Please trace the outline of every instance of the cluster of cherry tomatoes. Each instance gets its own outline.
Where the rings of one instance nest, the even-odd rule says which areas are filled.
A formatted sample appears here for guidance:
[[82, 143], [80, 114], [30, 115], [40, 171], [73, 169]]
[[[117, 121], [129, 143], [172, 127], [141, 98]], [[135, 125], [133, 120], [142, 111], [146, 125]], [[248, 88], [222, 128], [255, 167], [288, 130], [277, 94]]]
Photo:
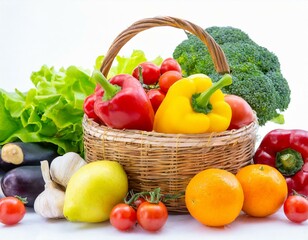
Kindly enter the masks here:
[[181, 67], [175, 59], [171, 58], [166, 58], [159, 67], [151, 62], [144, 62], [138, 65], [133, 71], [132, 75], [137, 79], [143, 83], [143, 85], [152, 104], [155, 113], [158, 108], [163, 100], [171, 85], [178, 80], [182, 78], [182, 74]]
[[110, 222], [112, 226], [121, 231], [127, 231], [132, 230], [138, 223], [141, 227], [141, 228], [147, 231], [154, 232], [160, 230], [164, 226], [167, 221], [168, 217], [168, 211], [166, 206], [162, 201], [162, 196], [159, 188], [158, 188], [150, 192], [147, 192], [132, 194], [129, 200], [125, 200], [125, 203], [120, 203], [114, 206], [110, 214]]

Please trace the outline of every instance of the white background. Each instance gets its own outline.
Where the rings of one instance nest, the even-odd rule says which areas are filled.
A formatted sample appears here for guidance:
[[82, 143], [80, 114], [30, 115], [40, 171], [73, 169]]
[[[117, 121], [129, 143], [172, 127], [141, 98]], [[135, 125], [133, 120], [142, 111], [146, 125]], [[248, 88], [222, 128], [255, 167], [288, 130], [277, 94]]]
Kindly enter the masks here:
[[[286, 122], [283, 126], [270, 123], [259, 129], [259, 140], [270, 130], [276, 128], [299, 128], [308, 130], [307, 102], [308, 36], [308, 1], [300, 0], [260, 0], [256, 1], [240, 0], [216, 0], [210, 1], [184, 0], [128, 1], [122, 0], [55, 0], [51, 1], [43, 0], [0, 0], [0, 87], [10, 92], [16, 88], [25, 91], [32, 87], [30, 76], [32, 71], [38, 71], [43, 64], [57, 68], [75, 65], [91, 69], [97, 56], [105, 54], [114, 38], [129, 25], [140, 19], [162, 15], [168, 15], [188, 20], [205, 28], [212, 26], [231, 26], [240, 28], [250, 35], [253, 40], [276, 54], [280, 61], [283, 75], [288, 81], [292, 92], [290, 108], [284, 113]], [[159, 233], [149, 234], [138, 229], [134, 232], [122, 234], [116, 231], [107, 223], [90, 225], [86, 224], [74, 224], [64, 221], [45, 221], [30, 211], [21, 224], [11, 228], [0, 226], [0, 239], [29, 239], [92, 239], [125, 237], [125, 239], [144, 239], [153, 237], [183, 239], [191, 238], [198, 239], [273, 239], [308, 239], [307, 221], [304, 225], [294, 225], [287, 221], [281, 211], [266, 219], [255, 219], [242, 215], [233, 223], [225, 228], [215, 229], [202, 226], [188, 216], [171, 216], [165, 228]], [[151, 60], [159, 55], [163, 57], [171, 57], [174, 47], [186, 38], [182, 30], [166, 27], [149, 30], [139, 34], [120, 51], [120, 55], [130, 55], [133, 49], [142, 49]]]

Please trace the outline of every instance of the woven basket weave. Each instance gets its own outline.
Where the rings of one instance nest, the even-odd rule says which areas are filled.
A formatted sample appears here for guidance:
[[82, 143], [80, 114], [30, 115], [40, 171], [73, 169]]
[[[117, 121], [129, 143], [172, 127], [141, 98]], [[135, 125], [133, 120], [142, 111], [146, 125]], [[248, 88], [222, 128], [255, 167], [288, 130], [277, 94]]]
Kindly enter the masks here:
[[[162, 193], [175, 194], [184, 191], [190, 179], [200, 171], [210, 168], [221, 168], [236, 173], [238, 169], [251, 163], [255, 145], [258, 126], [257, 121], [241, 129], [217, 133], [195, 134], [168, 134], [135, 130], [117, 130], [96, 123], [85, 115], [83, 121], [85, 156], [86, 161], [90, 162], [105, 159], [117, 161], [123, 166], [128, 176], [130, 189], [134, 189], [135, 192], [151, 190], [160, 186]], [[217, 72], [222, 73], [229, 72], [229, 67], [223, 52], [211, 36], [200, 27], [190, 22], [181, 19], [170, 17], [157, 17], [144, 19], [136, 22], [124, 31], [115, 39], [107, 53], [101, 67], [102, 75], [107, 76], [113, 61], [120, 50], [133, 36], [142, 31], [153, 27], [168, 26], [183, 29], [199, 37], [208, 48]], [[166, 203], [168, 210], [172, 212], [187, 213], [184, 196]]]

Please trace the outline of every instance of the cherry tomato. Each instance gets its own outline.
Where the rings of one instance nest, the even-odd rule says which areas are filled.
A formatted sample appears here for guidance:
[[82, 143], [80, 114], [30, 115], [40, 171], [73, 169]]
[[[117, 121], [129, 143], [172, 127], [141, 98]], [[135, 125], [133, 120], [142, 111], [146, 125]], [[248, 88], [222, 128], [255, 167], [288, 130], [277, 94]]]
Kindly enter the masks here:
[[167, 72], [166, 72], [161, 75], [159, 79], [159, 86], [162, 91], [166, 93], [167, 93], [169, 89], [174, 83], [182, 78], [182, 74], [181, 73], [177, 71], [172, 70]]
[[177, 61], [175, 59], [171, 58], [166, 58], [162, 63], [160, 69], [160, 73], [163, 74], [168, 71], [172, 71], [172, 70], [176, 71], [180, 73], [182, 73], [181, 67]]
[[123, 203], [120, 203], [113, 207], [113, 208], [110, 214], [110, 223], [117, 229], [121, 231], [126, 231], [132, 229], [136, 223], [137, 219], [136, 216], [136, 212], [134, 208], [127, 204]]
[[165, 97], [165, 93], [159, 89], [150, 89], [147, 93], [148, 96], [151, 102], [154, 112], [156, 112], [161, 103]]
[[144, 202], [138, 207], [137, 212], [137, 220], [140, 226], [144, 229], [148, 231], [157, 231], [161, 229], [165, 224], [167, 222], [168, 216], [168, 211], [164, 203], [161, 202], [157, 203]]
[[153, 85], [157, 83], [160, 76], [160, 68], [156, 65], [153, 63], [149, 62], [146, 62], [139, 64], [133, 71], [132, 75], [139, 80], [141, 80], [139, 77], [139, 66], [141, 66], [142, 70], [142, 79], [143, 83], [149, 85]]
[[21, 221], [26, 213], [26, 209], [24, 204], [21, 200], [16, 197], [5, 197], [1, 199], [0, 200], [0, 222], [6, 225], [14, 225]]
[[252, 109], [250, 105], [241, 97], [236, 95], [230, 95], [225, 95], [224, 99], [230, 106], [232, 110], [232, 116], [230, 124], [228, 130], [234, 129], [238, 129], [242, 127], [246, 126], [253, 122], [255, 117]]
[[292, 195], [288, 196], [284, 204], [284, 205], [283, 209], [286, 216], [289, 220], [296, 223], [300, 223], [306, 221], [308, 218], [308, 200], [304, 197], [300, 195]]

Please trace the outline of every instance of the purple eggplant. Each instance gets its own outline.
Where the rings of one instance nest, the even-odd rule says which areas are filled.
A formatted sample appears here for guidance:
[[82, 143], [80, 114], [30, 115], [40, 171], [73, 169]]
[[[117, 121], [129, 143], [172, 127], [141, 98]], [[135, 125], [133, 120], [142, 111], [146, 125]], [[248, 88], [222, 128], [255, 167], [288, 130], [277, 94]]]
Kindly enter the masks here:
[[18, 196], [27, 199], [26, 207], [33, 207], [36, 198], [44, 189], [45, 183], [42, 175], [40, 166], [23, 166], [15, 168], [9, 171], [4, 174], [1, 180], [1, 186], [4, 196]]
[[50, 144], [44, 143], [34, 143], [16, 142], [12, 142], [3, 145], [0, 149], [0, 168], [4, 171], [8, 171], [14, 168], [21, 166], [29, 166], [40, 165], [40, 161], [46, 160], [50, 163], [52, 160], [58, 156], [57, 150], [55, 146]]

